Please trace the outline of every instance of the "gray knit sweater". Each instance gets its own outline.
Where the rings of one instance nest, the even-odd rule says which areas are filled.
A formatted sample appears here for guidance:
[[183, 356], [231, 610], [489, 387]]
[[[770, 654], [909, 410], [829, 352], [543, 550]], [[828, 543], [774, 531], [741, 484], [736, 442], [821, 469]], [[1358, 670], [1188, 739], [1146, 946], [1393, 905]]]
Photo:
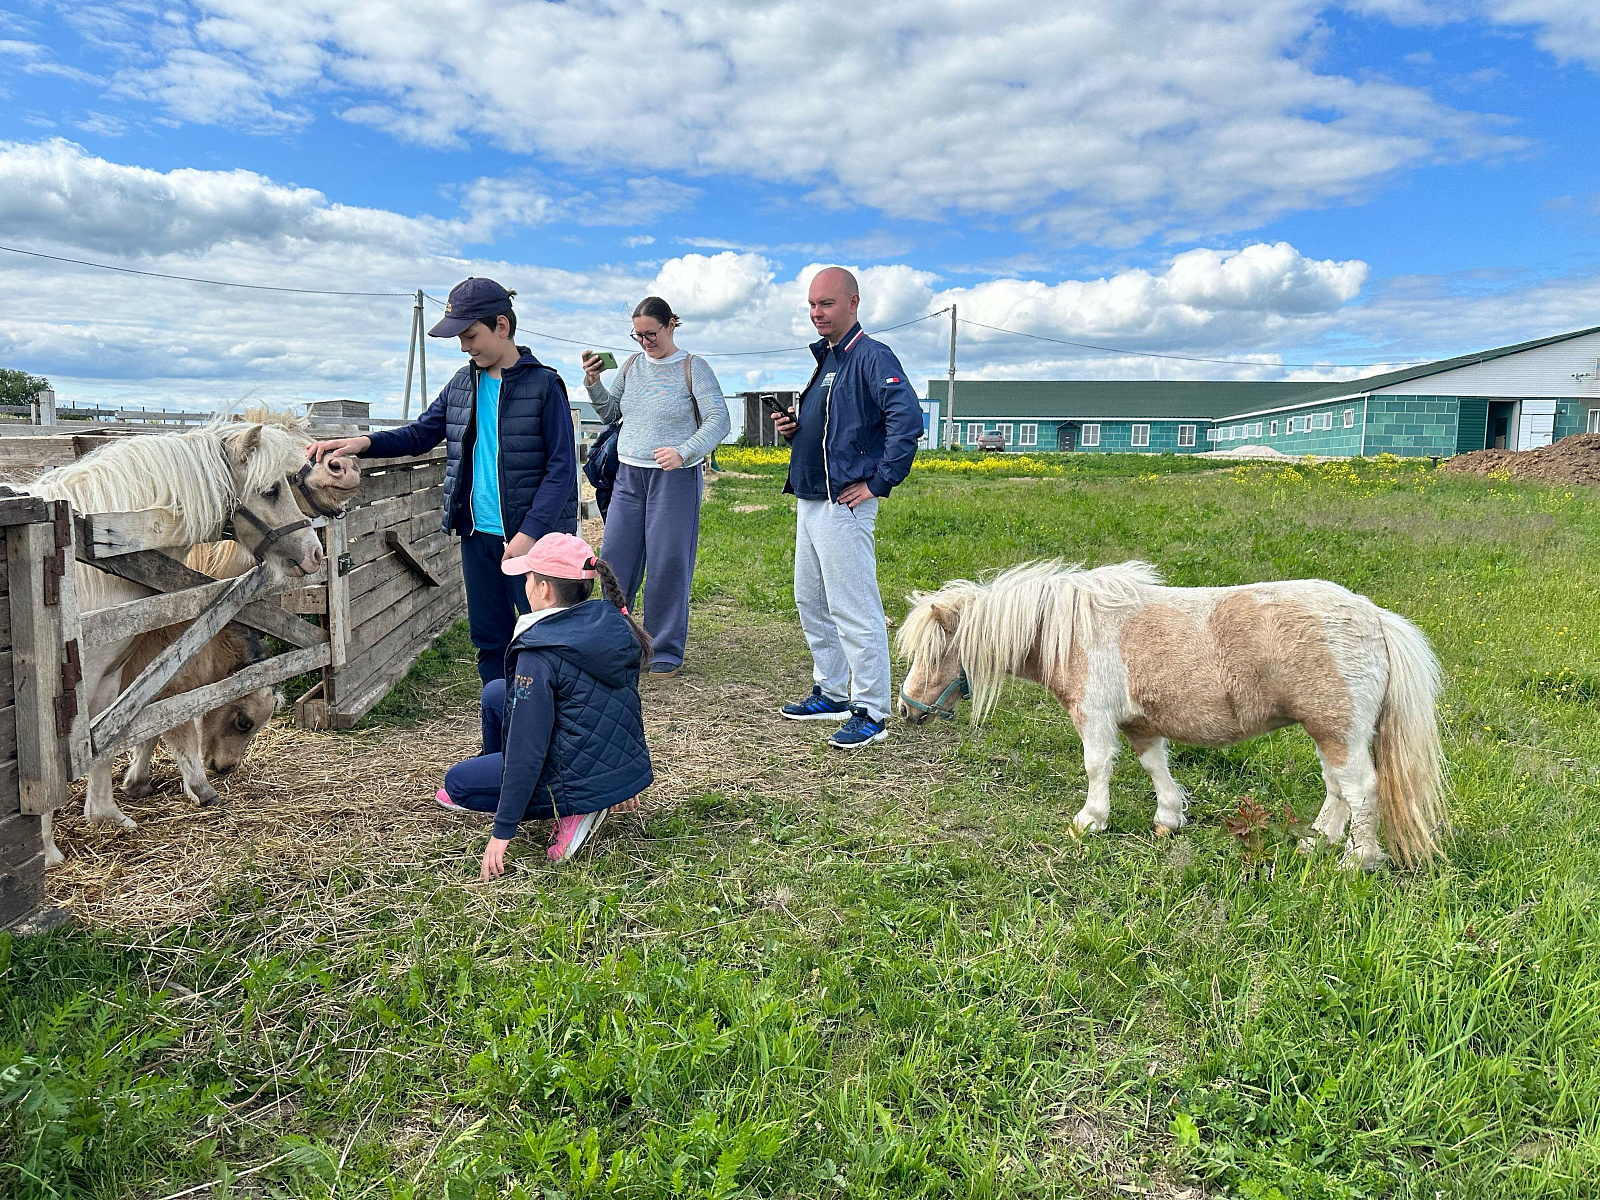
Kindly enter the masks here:
[[603, 422], [623, 418], [618, 444], [619, 461], [642, 467], [657, 467], [653, 451], [663, 447], [675, 447], [688, 467], [700, 462], [729, 433], [730, 423], [726, 403], [714, 372], [703, 358], [691, 357], [695, 399], [703, 421], [697, 431], [684, 373], [684, 351], [662, 360], [654, 360], [643, 353], [618, 369], [609, 389], [599, 382], [585, 386], [589, 398]]

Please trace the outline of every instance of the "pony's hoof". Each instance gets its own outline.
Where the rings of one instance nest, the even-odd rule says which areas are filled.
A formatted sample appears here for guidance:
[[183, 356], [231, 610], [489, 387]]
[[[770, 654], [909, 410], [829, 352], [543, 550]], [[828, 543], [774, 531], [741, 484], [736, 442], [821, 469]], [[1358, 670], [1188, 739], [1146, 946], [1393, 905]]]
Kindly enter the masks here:
[[53, 845], [48, 845], [45, 852], [44, 865], [46, 869], [53, 868], [61, 865], [65, 862], [65, 857], [59, 849]]
[[197, 790], [190, 793], [191, 797], [199, 807], [213, 807], [219, 805], [221, 801], [220, 795], [215, 789], [208, 786], [202, 790]]
[[1106, 823], [1092, 818], [1080, 816], [1074, 818], [1073, 829], [1075, 836], [1081, 837], [1105, 831]]
[[1388, 860], [1388, 856], [1381, 851], [1366, 853], [1351, 848], [1340, 858], [1340, 868], [1347, 870], [1361, 870], [1371, 872], [1380, 869]]
[[121, 786], [122, 793], [131, 798], [138, 799], [149, 798], [154, 792], [152, 781], [148, 779], [134, 780], [125, 779]]
[[1175, 834], [1176, 830], [1175, 826], [1159, 823], [1157, 823], [1153, 826], [1155, 835], [1159, 838], [1170, 838]]
[[132, 818], [114, 809], [110, 812], [85, 813], [86, 823], [92, 826], [107, 825], [114, 825], [125, 831], [132, 831], [137, 828], [137, 824]]

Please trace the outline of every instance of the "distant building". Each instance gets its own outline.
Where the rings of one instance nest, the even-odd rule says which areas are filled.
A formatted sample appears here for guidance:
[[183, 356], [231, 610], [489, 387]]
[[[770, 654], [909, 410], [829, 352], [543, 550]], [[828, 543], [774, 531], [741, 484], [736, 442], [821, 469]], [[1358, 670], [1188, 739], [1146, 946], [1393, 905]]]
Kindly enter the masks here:
[[[1251, 444], [1267, 446], [1287, 454], [1439, 456], [1486, 448], [1529, 449], [1578, 432], [1600, 432], [1600, 326], [1345, 382], [1329, 384], [1207, 381], [956, 381], [955, 424], [960, 446], [974, 447], [981, 432], [1001, 432], [1010, 451], [1061, 450], [1183, 453]], [[948, 382], [934, 379], [928, 385], [929, 400], [943, 405], [948, 400]], [[949, 426], [941, 421], [941, 444], [949, 444]]]

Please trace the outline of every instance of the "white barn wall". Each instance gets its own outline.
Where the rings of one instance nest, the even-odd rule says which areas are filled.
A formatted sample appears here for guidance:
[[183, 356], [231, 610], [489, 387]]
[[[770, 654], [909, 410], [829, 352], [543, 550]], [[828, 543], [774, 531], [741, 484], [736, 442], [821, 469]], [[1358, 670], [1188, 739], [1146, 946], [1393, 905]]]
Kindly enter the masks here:
[[[1455, 396], [1479, 396], [1499, 398], [1588, 398], [1600, 406], [1600, 379], [1597, 375], [1597, 362], [1600, 358], [1600, 332], [1534, 349], [1377, 389], [1374, 395]], [[1582, 380], [1573, 378], [1580, 373], [1588, 376]]]

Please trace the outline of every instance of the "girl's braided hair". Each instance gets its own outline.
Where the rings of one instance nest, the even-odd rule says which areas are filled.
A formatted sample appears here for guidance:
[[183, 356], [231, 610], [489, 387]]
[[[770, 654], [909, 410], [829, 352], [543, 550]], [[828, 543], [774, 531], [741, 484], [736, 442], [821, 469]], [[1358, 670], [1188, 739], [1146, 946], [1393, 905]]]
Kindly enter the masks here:
[[[602, 560], [593, 557], [590, 562], [600, 583], [602, 597], [619, 609], [630, 628], [641, 649], [642, 662], [649, 663], [652, 646], [651, 639], [641, 625], [628, 611], [624, 594], [612, 568]], [[559, 578], [532, 571], [533, 576], [550, 585], [554, 595], [562, 606], [569, 607], [590, 599], [593, 593], [594, 580]]]

